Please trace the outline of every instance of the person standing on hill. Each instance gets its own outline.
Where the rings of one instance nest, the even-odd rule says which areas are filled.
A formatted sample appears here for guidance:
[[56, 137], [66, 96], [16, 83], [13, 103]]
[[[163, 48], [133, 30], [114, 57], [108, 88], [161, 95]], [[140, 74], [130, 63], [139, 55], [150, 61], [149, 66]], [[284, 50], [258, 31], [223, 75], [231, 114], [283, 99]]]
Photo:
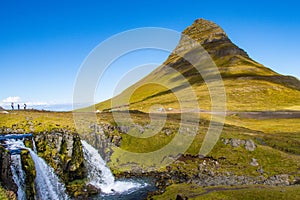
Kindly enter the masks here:
[[19, 111], [20, 109], [20, 104], [17, 105], [18, 109]]
[[27, 106], [25, 102], [24, 104], [24, 109], [25, 111]]
[[11, 106], [12, 110], [14, 110], [14, 103], [12, 101]]

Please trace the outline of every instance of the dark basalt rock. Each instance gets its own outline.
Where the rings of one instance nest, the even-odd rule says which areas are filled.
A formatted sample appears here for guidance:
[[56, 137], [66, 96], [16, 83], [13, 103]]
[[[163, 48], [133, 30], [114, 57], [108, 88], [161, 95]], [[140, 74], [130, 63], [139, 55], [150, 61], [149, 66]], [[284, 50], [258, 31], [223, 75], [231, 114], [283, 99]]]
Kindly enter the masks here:
[[81, 179], [85, 178], [86, 173], [85, 172], [83, 154], [82, 147], [78, 133], [60, 132], [52, 132], [50, 133], [44, 132], [35, 135], [34, 140], [36, 144], [36, 148], [39, 156], [43, 158], [50, 166], [54, 168], [55, 171], [59, 176], [66, 184], [73, 181], [77, 179]]
[[110, 156], [111, 156], [113, 152], [112, 147], [115, 146], [120, 146], [122, 138], [119, 132], [128, 133], [126, 132], [130, 130], [130, 127], [124, 126], [116, 126], [106, 123], [97, 124], [95, 123], [96, 124], [91, 124], [90, 127], [91, 131], [81, 135], [82, 139], [86, 140], [87, 142], [95, 148], [98, 149], [99, 153], [103, 159], [107, 162], [110, 160]]
[[176, 199], [177, 200], [188, 200], [188, 197], [185, 197], [185, 196], [181, 194], [177, 194]]
[[[68, 192], [70, 196], [88, 196], [88, 191], [83, 189], [85, 186], [85, 181], [83, 181], [86, 177], [86, 170], [84, 164], [84, 160], [82, 147], [81, 140], [79, 134], [71, 132], [67, 130], [59, 130], [61, 131], [44, 132], [35, 134], [34, 140], [35, 142], [37, 153], [41, 157], [54, 169], [55, 173], [59, 176], [66, 186]], [[78, 182], [74, 186], [73, 182]]]
[[9, 152], [5, 150], [1, 145], [0, 148], [0, 181], [5, 189], [12, 191], [16, 194], [18, 189], [17, 186], [14, 182], [12, 176], [13, 176], [12, 173], [10, 165], [11, 165], [11, 158]]

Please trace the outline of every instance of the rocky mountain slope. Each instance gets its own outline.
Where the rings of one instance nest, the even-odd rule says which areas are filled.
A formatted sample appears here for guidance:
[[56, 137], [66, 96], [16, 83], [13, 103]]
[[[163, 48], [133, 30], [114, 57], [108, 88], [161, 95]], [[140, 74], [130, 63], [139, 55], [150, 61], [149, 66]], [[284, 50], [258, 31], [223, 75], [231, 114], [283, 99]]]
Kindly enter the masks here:
[[[185, 94], [190, 86], [200, 104], [201, 109], [210, 110], [211, 102], [209, 90], [214, 89], [214, 87], [210, 88], [207, 82], [213, 82], [217, 72], [221, 75], [226, 93], [227, 110], [238, 111], [263, 110], [300, 110], [300, 81], [294, 77], [281, 75], [266, 67], [250, 58], [247, 53], [232, 42], [222, 28], [213, 22], [202, 19], [198, 19], [190, 26], [183, 31], [180, 42], [164, 63], [146, 77], [130, 87], [117, 96], [104, 102], [97, 104], [95, 108], [100, 110], [119, 109], [133, 109], [148, 112], [151, 106], [158, 103], [165, 108], [171, 107], [180, 112], [180, 104], [177, 99], [180, 94]], [[194, 106], [188, 103], [189, 99], [182, 98], [178, 100], [185, 103], [186, 110]], [[212, 70], [213, 66], [217, 67], [218, 72]], [[185, 58], [192, 60], [193, 64]]]

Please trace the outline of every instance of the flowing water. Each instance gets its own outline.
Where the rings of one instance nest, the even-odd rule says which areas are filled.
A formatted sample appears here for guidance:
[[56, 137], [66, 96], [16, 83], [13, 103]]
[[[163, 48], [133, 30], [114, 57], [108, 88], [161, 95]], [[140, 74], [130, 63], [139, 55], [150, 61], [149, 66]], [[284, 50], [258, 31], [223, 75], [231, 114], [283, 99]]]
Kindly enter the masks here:
[[65, 189], [64, 184], [62, 184], [52, 168], [41, 158], [32, 150], [28, 149], [33, 160], [35, 165], [36, 173], [35, 186], [36, 184], [37, 197], [41, 199], [54, 200], [64, 200], [69, 199], [65, 191]]
[[[32, 149], [25, 147], [22, 136], [17, 134], [15, 135], [8, 135], [6, 139], [4, 135], [1, 139], [5, 141], [5, 147], [10, 151], [11, 157], [11, 170], [13, 175], [13, 179], [18, 188], [17, 194], [18, 200], [26, 200], [25, 186], [25, 175], [22, 166], [20, 153], [22, 149], [28, 150], [35, 165], [36, 174], [35, 183], [36, 195], [35, 199], [48, 200], [63, 200], [70, 199], [66, 193], [64, 184], [60, 182], [60, 181], [52, 168], [40, 157], [37, 154], [35, 143], [33, 139], [33, 147]], [[83, 140], [82, 142], [85, 164], [88, 174], [88, 180], [90, 184], [100, 189], [101, 189], [101, 194], [95, 196], [91, 199], [119, 200], [142, 199], [147, 198], [147, 192], [156, 190], [152, 181], [152, 180], [144, 178], [136, 179], [131, 179], [115, 180], [114, 176], [96, 149]]]
[[114, 193], [104, 194], [100, 194], [92, 198], [94, 200], [139, 200], [146, 199], [148, 195], [149, 192], [152, 192], [157, 190], [157, 188], [155, 186], [155, 181], [154, 179], [146, 178], [135, 178], [127, 180], [129, 179], [123, 180], [125, 181], [130, 181], [138, 183], [139, 183], [144, 186], [142, 187], [130, 189], [122, 193]]
[[147, 183], [143, 184], [137, 182], [129, 181], [116, 181], [112, 173], [108, 167], [107, 167], [105, 162], [102, 158], [98, 152], [98, 150], [94, 148], [85, 141], [82, 140], [83, 149], [86, 167], [87, 167], [88, 175], [88, 179], [90, 183], [91, 184], [98, 188], [100, 188], [102, 192], [107, 194], [112, 193], [122, 193], [131, 190], [137, 189], [145, 186], [145, 184]]
[[18, 188], [17, 193], [18, 200], [26, 200], [25, 185], [25, 176], [23, 171], [21, 162], [21, 158], [19, 154], [14, 154], [16, 155], [11, 155], [11, 170], [13, 175], [13, 179], [16, 184]]
[[64, 200], [69, 199], [68, 195], [66, 194], [64, 184], [61, 183], [59, 179], [54, 172], [53, 168], [52, 168], [30, 148], [25, 147], [23, 140], [19, 139], [9, 139], [5, 141], [7, 148], [11, 153], [11, 157], [12, 163], [11, 167], [14, 181], [18, 187], [18, 200], [22, 200], [26, 199], [25, 190], [24, 192], [25, 184], [24, 182], [25, 178], [24, 173], [22, 169], [21, 161], [19, 152], [22, 148], [28, 150], [35, 165], [36, 175], [35, 181], [36, 193], [37, 191], [36, 197], [37, 199], [58, 200]]
[[82, 140], [83, 149], [85, 161], [85, 164], [87, 168], [88, 174], [88, 179], [90, 183], [96, 187], [101, 189], [102, 194], [92, 199], [134, 199], [134, 195], [139, 199], [143, 199], [140, 197], [147, 195], [148, 191], [153, 191], [155, 189], [152, 184], [149, 184], [149, 181], [144, 179], [135, 179], [119, 180], [115, 180], [114, 176], [98, 152], [98, 150], [93, 147], [86, 142]]
[[[17, 193], [18, 200], [26, 200], [25, 185], [25, 176], [22, 167], [21, 158], [20, 154], [12, 154], [11, 157], [11, 166], [10, 166], [13, 177], [13, 181], [14, 181], [18, 188]], [[5, 141], [7, 148], [10, 152], [15, 152], [19, 149], [18, 146], [24, 146], [23, 142], [21, 141], [17, 141], [13, 139], [8, 139], [10, 140]]]
[[37, 151], [34, 139], [32, 136], [32, 140], [33, 148], [32, 150], [36, 153], [37, 153]]

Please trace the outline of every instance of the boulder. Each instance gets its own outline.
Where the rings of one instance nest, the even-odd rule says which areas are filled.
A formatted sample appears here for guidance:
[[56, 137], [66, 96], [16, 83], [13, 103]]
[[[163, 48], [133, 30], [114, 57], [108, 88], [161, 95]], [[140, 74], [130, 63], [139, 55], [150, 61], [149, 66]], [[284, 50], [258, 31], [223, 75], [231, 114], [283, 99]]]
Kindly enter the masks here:
[[182, 194], [177, 194], [176, 199], [177, 200], [188, 200], [188, 197], [187, 197]]
[[257, 147], [253, 140], [249, 139], [250, 140], [246, 140], [234, 138], [229, 138], [231, 139], [222, 139], [222, 140], [225, 145], [230, 144], [232, 148], [233, 146], [234, 148], [242, 146], [247, 150], [250, 151], [254, 151], [256, 148]]
[[241, 144], [241, 140], [239, 139], [231, 138], [230, 141], [230, 145], [233, 147], [239, 147]]
[[252, 159], [252, 160], [250, 164], [252, 166], [259, 166], [259, 162], [258, 164], [257, 159], [253, 158]]
[[254, 140], [249, 139], [251, 140], [246, 140], [244, 146], [246, 150], [250, 151], [254, 151], [256, 148], [256, 146], [254, 142], [252, 141]]
[[128, 134], [127, 133], [129, 132], [130, 128], [131, 127], [127, 126], [121, 125], [122, 126], [118, 126], [119, 131], [122, 133]]

